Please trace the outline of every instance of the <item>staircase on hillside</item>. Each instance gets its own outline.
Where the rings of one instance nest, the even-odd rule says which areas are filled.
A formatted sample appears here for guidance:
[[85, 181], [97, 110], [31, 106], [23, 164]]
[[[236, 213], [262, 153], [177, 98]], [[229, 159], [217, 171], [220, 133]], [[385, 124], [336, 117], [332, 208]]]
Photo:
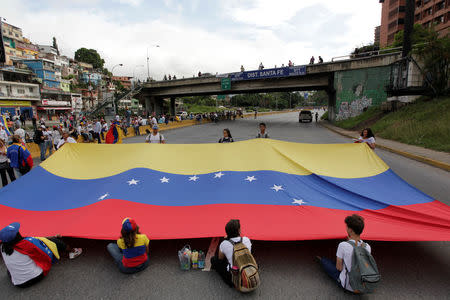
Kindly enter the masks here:
[[103, 108], [104, 110], [108, 105], [113, 104], [114, 106], [114, 101], [115, 99], [117, 104], [118, 103], [122, 100], [129, 98], [130, 99], [141, 91], [142, 87], [142, 85], [137, 85], [132, 89], [121, 94], [115, 95], [117, 96], [108, 97], [101, 101], [94, 107], [88, 111], [86, 113], [87, 116], [90, 116], [100, 112]]

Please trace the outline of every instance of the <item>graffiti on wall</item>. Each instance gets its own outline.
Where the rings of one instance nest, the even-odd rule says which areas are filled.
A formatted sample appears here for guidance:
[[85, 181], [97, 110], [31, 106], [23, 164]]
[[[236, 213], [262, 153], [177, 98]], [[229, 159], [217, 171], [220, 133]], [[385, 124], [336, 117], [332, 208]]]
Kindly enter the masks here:
[[367, 98], [366, 96], [362, 96], [361, 98], [356, 99], [349, 103], [350, 102], [341, 102], [340, 106], [339, 111], [336, 117], [337, 120], [341, 120], [356, 116], [360, 114], [367, 108], [372, 105], [372, 98]]

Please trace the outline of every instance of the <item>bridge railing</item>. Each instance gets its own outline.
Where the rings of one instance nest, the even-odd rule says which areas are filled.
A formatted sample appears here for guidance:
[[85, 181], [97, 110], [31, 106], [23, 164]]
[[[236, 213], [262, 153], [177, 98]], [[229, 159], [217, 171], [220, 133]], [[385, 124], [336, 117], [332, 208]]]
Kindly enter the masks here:
[[336, 62], [336, 61], [353, 59], [358, 58], [363, 58], [377, 56], [388, 54], [399, 53], [401, 53], [402, 49], [402, 47], [397, 47], [393, 48], [390, 48], [377, 50], [358, 53], [334, 57], [331, 60], [331, 62]]

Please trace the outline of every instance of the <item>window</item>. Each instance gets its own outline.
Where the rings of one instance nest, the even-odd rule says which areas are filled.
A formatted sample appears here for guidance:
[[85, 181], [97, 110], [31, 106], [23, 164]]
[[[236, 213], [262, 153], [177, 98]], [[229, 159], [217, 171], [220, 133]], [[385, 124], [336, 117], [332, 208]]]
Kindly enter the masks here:
[[20, 94], [25, 94], [25, 90], [23, 89], [17, 89], [17, 93]]
[[421, 18], [420, 17], [420, 13], [419, 13], [415, 15], [415, 21], [419, 21]]
[[434, 23], [437, 24], [445, 23], [444, 22], [444, 15], [442, 15], [434, 19]]
[[421, 0], [417, 0], [419, 1], [416, 1], [416, 7], [420, 7], [422, 5], [422, 1]]
[[425, 10], [425, 14], [430, 15], [432, 15], [433, 11], [432, 12], [432, 7], [429, 8]]
[[442, 1], [436, 4], [436, 11], [443, 9], [445, 6], [445, 1]]
[[33, 87], [29, 87], [29, 91], [30, 93], [34, 93], [34, 88]]
[[19, 37], [20, 36], [16, 33], [15, 32], [15, 37]]

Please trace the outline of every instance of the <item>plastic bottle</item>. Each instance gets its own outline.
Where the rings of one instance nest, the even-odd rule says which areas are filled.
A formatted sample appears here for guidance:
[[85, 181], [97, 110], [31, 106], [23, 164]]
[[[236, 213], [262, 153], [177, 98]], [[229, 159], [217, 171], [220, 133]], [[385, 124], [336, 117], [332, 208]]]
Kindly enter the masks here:
[[197, 269], [198, 267], [198, 252], [195, 250], [193, 250], [191, 256], [192, 263], [192, 267], [193, 269]]
[[205, 255], [203, 251], [199, 251], [198, 258], [198, 268], [200, 269], [204, 269], [205, 265]]

